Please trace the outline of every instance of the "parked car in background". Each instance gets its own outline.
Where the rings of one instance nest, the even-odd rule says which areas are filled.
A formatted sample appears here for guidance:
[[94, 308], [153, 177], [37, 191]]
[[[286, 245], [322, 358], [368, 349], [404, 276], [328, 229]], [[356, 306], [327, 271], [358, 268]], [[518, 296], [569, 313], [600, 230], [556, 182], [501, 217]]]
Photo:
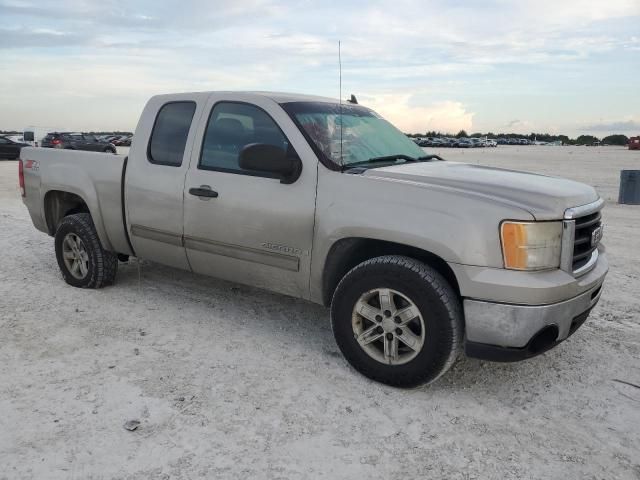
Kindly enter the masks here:
[[115, 145], [116, 143], [117, 142], [121, 140], [121, 139], [125, 137], [122, 135], [109, 135], [105, 137], [104, 140]]
[[0, 136], [0, 159], [16, 159], [19, 157], [21, 148], [29, 146], [27, 143], [17, 142], [9, 138], [4, 136]]
[[123, 136], [118, 139], [110, 141], [116, 146], [130, 146], [131, 144], [132, 136]]
[[629, 150], [640, 150], [640, 136], [636, 137], [630, 137], [628, 142], [628, 146]]
[[461, 139], [457, 139], [453, 146], [460, 148], [472, 148], [473, 146], [471, 139], [467, 138], [459, 138]]
[[497, 147], [498, 144], [496, 140], [492, 139], [487, 139], [485, 142], [486, 147]]
[[79, 133], [61, 132], [54, 132], [47, 135], [43, 140], [41, 146], [47, 148], [53, 148], [102, 152], [116, 154], [116, 147], [111, 143], [99, 139], [93, 135]]
[[475, 138], [475, 137], [470, 139], [471, 146], [474, 148], [478, 148], [486, 146], [485, 145], [483, 140], [479, 138]]
[[29, 126], [24, 128], [23, 135], [23, 141], [31, 146], [37, 147], [41, 146], [44, 137], [51, 132], [61, 131], [65, 131], [67, 129], [56, 127], [34, 126]]

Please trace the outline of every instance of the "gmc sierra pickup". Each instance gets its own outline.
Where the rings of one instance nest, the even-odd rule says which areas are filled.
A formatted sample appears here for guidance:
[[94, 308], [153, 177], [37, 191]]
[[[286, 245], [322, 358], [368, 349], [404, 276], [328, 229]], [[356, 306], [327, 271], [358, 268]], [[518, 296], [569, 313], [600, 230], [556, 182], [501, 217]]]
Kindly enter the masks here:
[[603, 201], [590, 186], [559, 178], [444, 161], [428, 154], [376, 113], [362, 106], [319, 97], [271, 93], [208, 92], [153, 96], [141, 115], [128, 157], [98, 153], [32, 148], [22, 148], [19, 169], [22, 196], [36, 228], [55, 237], [55, 253], [65, 282], [79, 288], [99, 288], [114, 283], [119, 260], [134, 256], [177, 268], [260, 287], [330, 306], [332, 327], [338, 347], [354, 368], [374, 380], [405, 387], [432, 381], [447, 371], [463, 348], [468, 356], [498, 361], [514, 361], [534, 356], [564, 341], [582, 324], [599, 299], [608, 266], [601, 240]]

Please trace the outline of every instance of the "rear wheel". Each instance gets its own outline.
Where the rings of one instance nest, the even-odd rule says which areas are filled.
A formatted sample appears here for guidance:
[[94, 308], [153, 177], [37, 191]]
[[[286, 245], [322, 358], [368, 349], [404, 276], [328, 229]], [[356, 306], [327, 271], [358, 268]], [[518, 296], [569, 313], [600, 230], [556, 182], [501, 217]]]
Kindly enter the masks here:
[[331, 320], [335, 339], [344, 356], [357, 371], [374, 380], [397, 387], [411, 387], [434, 381], [449, 369], [459, 354], [462, 340], [463, 320], [459, 299], [447, 281], [434, 269], [412, 258], [400, 256], [384, 256], [369, 260], [355, 267], [341, 280], [334, 294], [331, 307]]
[[104, 149], [104, 153], [107, 153], [116, 154], [116, 148], [114, 147], [107, 147]]
[[113, 284], [116, 276], [118, 261], [116, 253], [103, 250], [91, 217], [87, 212], [66, 216], [61, 222], [55, 234], [55, 248], [57, 261], [65, 281], [70, 285], [80, 288], [99, 288]]

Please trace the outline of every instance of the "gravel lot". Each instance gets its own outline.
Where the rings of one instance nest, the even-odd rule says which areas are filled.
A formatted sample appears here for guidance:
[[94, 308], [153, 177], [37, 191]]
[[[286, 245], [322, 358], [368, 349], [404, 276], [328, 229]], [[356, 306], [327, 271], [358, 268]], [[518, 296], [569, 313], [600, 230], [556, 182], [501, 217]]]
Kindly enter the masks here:
[[[98, 291], [77, 290], [63, 283], [54, 256], [52, 239], [34, 229], [17, 193], [17, 162], [0, 162], [0, 413], [0, 479], [180, 478], [241, 479], [539, 478], [640, 479], [640, 389], [619, 381], [640, 385], [640, 206], [616, 205], [620, 169], [640, 167], [640, 153], [617, 148], [507, 146], [490, 149], [434, 151], [450, 159], [559, 175], [593, 184], [607, 201], [605, 238], [611, 269], [600, 304], [580, 331], [556, 350], [519, 364], [499, 364], [463, 359], [436, 385], [407, 391], [376, 384], [355, 373], [342, 358], [333, 341], [326, 309], [298, 300], [182, 272], [149, 263], [121, 265], [117, 285]], [[142, 422], [134, 432], [122, 427], [132, 419]]]

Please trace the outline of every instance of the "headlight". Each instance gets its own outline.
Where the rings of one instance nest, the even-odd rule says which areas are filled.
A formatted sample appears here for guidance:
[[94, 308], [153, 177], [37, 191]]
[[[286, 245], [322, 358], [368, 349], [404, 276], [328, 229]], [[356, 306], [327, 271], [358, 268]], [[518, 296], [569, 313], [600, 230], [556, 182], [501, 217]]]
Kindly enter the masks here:
[[562, 222], [516, 222], [506, 221], [501, 224], [501, 237], [503, 256], [505, 268], [517, 270], [539, 270], [559, 268], [560, 264], [562, 233]]

